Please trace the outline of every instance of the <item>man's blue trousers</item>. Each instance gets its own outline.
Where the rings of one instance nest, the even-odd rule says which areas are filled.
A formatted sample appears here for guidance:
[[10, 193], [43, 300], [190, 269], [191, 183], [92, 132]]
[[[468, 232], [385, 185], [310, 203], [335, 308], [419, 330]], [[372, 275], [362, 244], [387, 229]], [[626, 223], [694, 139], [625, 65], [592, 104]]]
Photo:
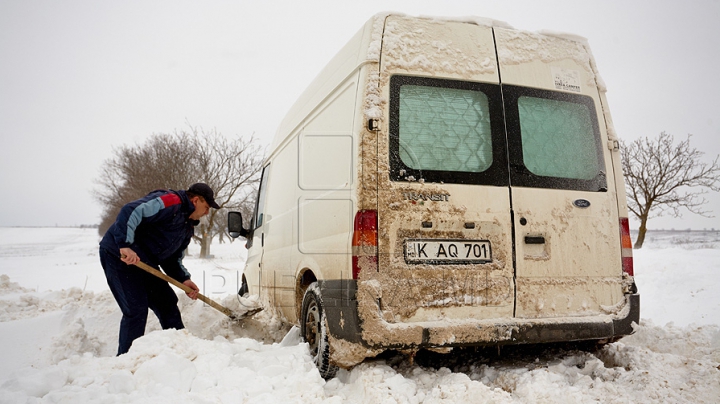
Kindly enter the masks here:
[[155, 313], [163, 329], [183, 329], [184, 325], [177, 305], [178, 299], [176, 294], [167, 282], [150, 274], [135, 266], [128, 265], [121, 261], [118, 253], [111, 252], [101, 247], [99, 255], [110, 289], [122, 312], [122, 319], [120, 325], [118, 355], [126, 353], [130, 348], [134, 340], [144, 335], [149, 308]]

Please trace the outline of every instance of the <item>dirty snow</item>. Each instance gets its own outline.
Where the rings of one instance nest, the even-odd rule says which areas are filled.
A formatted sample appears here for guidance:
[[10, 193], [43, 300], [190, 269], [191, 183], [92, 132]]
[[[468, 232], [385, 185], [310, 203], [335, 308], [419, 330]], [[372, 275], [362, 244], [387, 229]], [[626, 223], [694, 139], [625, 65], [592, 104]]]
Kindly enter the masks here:
[[[97, 257], [97, 237], [95, 229], [33, 228], [0, 228], [0, 383], [0, 403], [67, 402], [239, 403], [243, 402], [350, 403], [628, 403], [667, 402], [716, 403], [720, 395], [720, 233], [716, 232], [649, 232], [645, 248], [634, 251], [636, 277], [641, 295], [641, 324], [634, 335], [600, 349], [564, 345], [539, 348], [461, 351], [446, 355], [420, 354], [412, 361], [401, 355], [387, 355], [364, 363], [328, 382], [321, 379], [295, 329], [289, 329], [265, 311], [241, 326], [230, 323], [221, 313], [181, 295], [180, 303], [187, 330], [162, 330], [151, 314], [147, 334], [133, 345], [128, 355], [114, 357], [120, 313], [107, 287]], [[212, 245], [213, 259], [198, 260], [199, 247], [192, 245], [186, 263], [206, 295], [238, 311], [253, 304], [253, 299], [238, 301], [234, 293], [245, 252], [240, 242]]]

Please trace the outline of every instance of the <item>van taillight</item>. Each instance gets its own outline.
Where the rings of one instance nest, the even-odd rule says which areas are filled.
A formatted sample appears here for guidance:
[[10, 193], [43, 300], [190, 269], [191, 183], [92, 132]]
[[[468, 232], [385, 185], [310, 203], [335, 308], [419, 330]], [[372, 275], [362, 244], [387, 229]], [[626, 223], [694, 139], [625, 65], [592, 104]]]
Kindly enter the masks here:
[[621, 251], [622, 261], [622, 268], [624, 272], [631, 276], [634, 276], [633, 260], [632, 253], [632, 245], [629, 227], [629, 222], [628, 218], [620, 218], [621, 243], [622, 253]]
[[373, 210], [361, 210], [356, 213], [354, 221], [354, 230], [352, 242], [352, 271], [353, 279], [358, 279], [360, 270], [366, 270], [370, 269], [377, 270], [377, 240], [378, 236], [377, 231], [378, 224], [377, 211]]

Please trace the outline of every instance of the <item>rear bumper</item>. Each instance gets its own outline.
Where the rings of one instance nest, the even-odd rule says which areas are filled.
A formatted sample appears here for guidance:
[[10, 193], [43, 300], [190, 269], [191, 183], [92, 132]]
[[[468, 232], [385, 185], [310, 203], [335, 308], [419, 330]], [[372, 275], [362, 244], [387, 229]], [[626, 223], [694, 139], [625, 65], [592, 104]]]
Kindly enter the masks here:
[[613, 339], [634, 333], [633, 323], [639, 324], [640, 312], [640, 294], [630, 294], [625, 296], [626, 301], [622, 308], [615, 314], [585, 317], [570, 317], [546, 319], [509, 319], [473, 320], [445, 322], [429, 322], [405, 324], [388, 323], [380, 317], [380, 310], [368, 310], [361, 322], [358, 309], [357, 288], [357, 281], [319, 281], [320, 287], [329, 328], [330, 335], [334, 338], [361, 345], [371, 349], [405, 349], [439, 347], [483, 346], [492, 345], [546, 343], [552, 342]]

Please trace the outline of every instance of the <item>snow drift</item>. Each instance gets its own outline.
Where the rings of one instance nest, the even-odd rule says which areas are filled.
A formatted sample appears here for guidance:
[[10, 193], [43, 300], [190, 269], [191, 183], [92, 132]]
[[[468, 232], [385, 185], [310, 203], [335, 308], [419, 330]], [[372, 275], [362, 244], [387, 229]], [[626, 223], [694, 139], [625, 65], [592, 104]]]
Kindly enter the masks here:
[[[458, 351], [448, 355], [419, 355], [414, 362], [401, 355], [387, 355], [365, 362], [327, 382], [320, 377], [296, 328], [288, 328], [266, 311], [238, 326], [220, 313], [181, 294], [180, 303], [187, 330], [162, 330], [151, 314], [146, 336], [136, 341], [128, 354], [115, 358], [120, 311], [107, 288], [97, 257], [97, 236], [94, 229], [0, 228], [0, 353], [3, 359], [0, 369], [0, 403], [37, 402], [219, 402], [434, 403], [682, 402], [715, 403], [720, 394], [720, 236], [717, 232], [673, 232], [649, 234], [644, 250], [635, 251], [635, 269], [642, 299], [642, 322], [634, 335], [600, 348], [563, 345]], [[240, 243], [212, 245], [213, 260], [197, 260], [197, 246], [192, 247], [186, 263], [204, 294], [238, 310], [252, 302], [238, 300], [234, 293], [244, 252]]]

